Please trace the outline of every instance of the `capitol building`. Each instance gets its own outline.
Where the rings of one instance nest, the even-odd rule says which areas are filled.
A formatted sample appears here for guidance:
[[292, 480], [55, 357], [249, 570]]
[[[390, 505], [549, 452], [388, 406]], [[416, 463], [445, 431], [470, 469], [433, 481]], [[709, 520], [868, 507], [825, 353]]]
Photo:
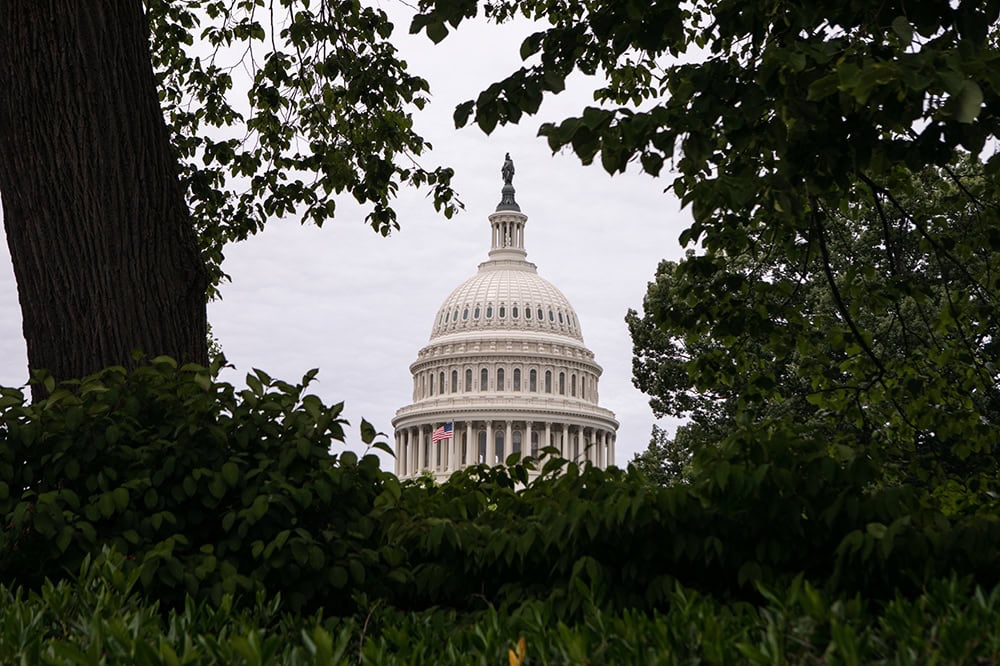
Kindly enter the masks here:
[[428, 344], [418, 352], [416, 361], [410, 366], [413, 381], [412, 404], [400, 408], [393, 419], [397, 476], [409, 479], [428, 472], [441, 482], [453, 472], [471, 465], [503, 463], [511, 454], [537, 457], [542, 449], [553, 447], [567, 460], [582, 464], [587, 461], [602, 468], [614, 463], [617, 422], [612, 411], [599, 406], [599, 380], [602, 370], [585, 344], [578, 315], [560, 290], [537, 274], [536, 265], [526, 260], [525, 235], [527, 219], [514, 199], [513, 164], [508, 155], [502, 170], [503, 184], [501, 201], [489, 219], [491, 245], [487, 260], [480, 264], [477, 273], [454, 289], [437, 311]]

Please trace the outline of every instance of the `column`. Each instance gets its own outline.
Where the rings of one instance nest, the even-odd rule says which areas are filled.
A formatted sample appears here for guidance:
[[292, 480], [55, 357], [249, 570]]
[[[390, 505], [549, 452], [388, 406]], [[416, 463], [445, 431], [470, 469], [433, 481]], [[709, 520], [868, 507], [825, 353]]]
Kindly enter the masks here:
[[568, 427], [567, 423], [562, 423], [562, 434], [560, 444], [563, 459], [573, 460], [572, 452], [569, 444]]
[[506, 421], [504, 451], [504, 458], [508, 457], [513, 451], [512, 428], [512, 421]]
[[412, 476], [416, 467], [416, 447], [414, 441], [414, 433], [413, 428], [407, 428], [406, 433], [407, 463], [407, 476]]
[[540, 448], [551, 447], [551, 422], [545, 422], [544, 440], [544, 444], [540, 443]]
[[473, 458], [472, 450], [473, 434], [473, 426], [471, 421], [466, 422], [465, 454], [463, 464], [467, 466], [472, 464]]
[[608, 433], [609, 445], [609, 451], [608, 455], [609, 461], [609, 465], [615, 465], [615, 454], [616, 434], [612, 433]]
[[457, 423], [453, 422], [453, 430], [451, 439], [449, 440], [448, 453], [448, 459], [447, 472], [453, 472], [458, 468], [456, 456], [458, 445], [458, 439], [460, 435], [457, 427]]
[[595, 429], [594, 440], [598, 450], [598, 465], [603, 469], [607, 467], [606, 460], [605, 440], [603, 434]]
[[533, 455], [532, 448], [532, 423], [529, 421], [525, 421], [525, 436], [522, 440], [522, 454], [525, 458], [524, 451], [526, 451], [528, 455]]
[[584, 436], [584, 429], [582, 426], [578, 426], [577, 435], [577, 449], [582, 461], [592, 461], [592, 457], [593, 452], [588, 450]]
[[495, 448], [495, 442], [493, 438], [492, 421], [486, 421], [486, 440], [485, 463], [491, 467], [495, 465], [495, 459], [496, 455]]
[[428, 467], [427, 454], [426, 437], [424, 427], [420, 426], [418, 429], [418, 439], [417, 472], [418, 474]]
[[394, 472], [397, 477], [401, 476], [401, 459], [404, 454], [402, 444], [401, 446], [402, 438], [401, 432], [398, 429], [395, 433], [395, 449], [394, 468]]

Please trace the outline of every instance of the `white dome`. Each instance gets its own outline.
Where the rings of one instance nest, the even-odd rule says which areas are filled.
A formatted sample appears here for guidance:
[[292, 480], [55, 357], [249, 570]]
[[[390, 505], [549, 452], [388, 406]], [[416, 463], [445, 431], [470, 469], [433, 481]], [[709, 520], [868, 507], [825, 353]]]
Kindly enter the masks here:
[[488, 260], [480, 264], [478, 272], [455, 288], [438, 309], [428, 344], [421, 349], [410, 369], [413, 382], [412, 403], [398, 409], [392, 421], [396, 440], [396, 474], [411, 479], [429, 471], [441, 482], [454, 471], [471, 465], [503, 463], [511, 453], [538, 458], [557, 450], [563, 459], [605, 467], [614, 463], [614, 440], [618, 424], [613, 413], [599, 404], [599, 379], [603, 371], [584, 342], [577, 314], [562, 291], [538, 275], [535, 265], [527, 261], [524, 240], [527, 219], [514, 199], [513, 164], [507, 155], [502, 172], [504, 180], [500, 203], [489, 217], [491, 238]]
[[537, 275], [534, 265], [523, 261], [494, 261], [481, 263], [479, 273], [465, 281], [454, 290], [439, 308], [431, 334], [432, 341], [442, 336], [469, 331], [536, 331], [565, 336], [581, 342], [583, 338], [575, 311], [563, 293], [548, 281]]

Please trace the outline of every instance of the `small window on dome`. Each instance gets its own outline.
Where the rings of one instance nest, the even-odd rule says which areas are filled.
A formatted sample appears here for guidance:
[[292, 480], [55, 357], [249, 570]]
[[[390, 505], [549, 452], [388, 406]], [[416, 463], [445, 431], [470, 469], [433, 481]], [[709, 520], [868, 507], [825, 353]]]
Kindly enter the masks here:
[[473, 317], [474, 319], [478, 320], [480, 316], [480, 307], [476, 306], [474, 310]]
[[558, 319], [560, 324], [563, 324], [564, 322], [563, 313], [560, 311], [558, 314]]
[[519, 316], [519, 310], [517, 306], [513, 306], [512, 309], [512, 317], [516, 320]]
[[470, 369], [466, 369], [465, 374], [465, 384], [463, 390], [467, 392], [472, 391], [473, 377], [473, 371]]
[[491, 319], [493, 315], [493, 310], [492, 306], [487, 306], [486, 311], [486, 317], [487, 319]]
[[542, 308], [538, 308], [537, 311], [537, 317], [539, 321], [543, 320], [544, 317]]
[[532, 312], [530, 306], [525, 308], [525, 318], [529, 320], [532, 318]]
[[459, 310], [456, 306], [456, 308], [453, 313], [452, 320], [456, 322], [458, 321], [459, 315]]
[[463, 320], [467, 320], [469, 312], [467, 306], [463, 311], [463, 317], [462, 315]]
[[548, 318], [550, 322], [553, 322], [554, 320], [554, 315], [552, 310], [550, 309], [549, 308], [548, 314]]
[[450, 392], [454, 394], [457, 390], [458, 384], [458, 374], [457, 370], [452, 370], [451, 375]]
[[518, 367], [513, 370], [513, 383], [512, 387], [514, 391], [521, 391], [521, 371]]
[[505, 390], [505, 373], [503, 368], [497, 369], [496, 380], [496, 388], [499, 392]]
[[499, 317], [503, 319], [506, 315], [506, 310], [504, 305], [499, 306]]

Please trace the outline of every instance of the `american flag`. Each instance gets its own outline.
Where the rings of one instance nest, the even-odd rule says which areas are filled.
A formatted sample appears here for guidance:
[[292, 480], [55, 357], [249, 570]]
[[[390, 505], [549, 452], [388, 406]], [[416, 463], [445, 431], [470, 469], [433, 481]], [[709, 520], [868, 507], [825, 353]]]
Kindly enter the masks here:
[[453, 436], [453, 423], [445, 423], [445, 424], [437, 428], [433, 431], [431, 439], [432, 443], [447, 439], [451, 439]]

